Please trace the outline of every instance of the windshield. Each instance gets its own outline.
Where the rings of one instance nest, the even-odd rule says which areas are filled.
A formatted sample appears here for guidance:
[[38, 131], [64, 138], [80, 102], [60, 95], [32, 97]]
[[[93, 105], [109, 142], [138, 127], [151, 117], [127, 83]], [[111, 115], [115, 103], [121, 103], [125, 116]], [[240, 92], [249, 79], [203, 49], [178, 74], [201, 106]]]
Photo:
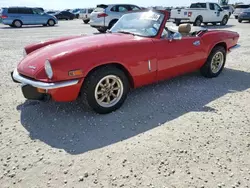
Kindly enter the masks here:
[[161, 25], [164, 19], [164, 14], [150, 11], [148, 12], [141, 12], [126, 14], [120, 18], [118, 22], [112, 27], [110, 31], [113, 33], [125, 33], [130, 34], [147, 37], [152, 37], [157, 35], [159, 31]]

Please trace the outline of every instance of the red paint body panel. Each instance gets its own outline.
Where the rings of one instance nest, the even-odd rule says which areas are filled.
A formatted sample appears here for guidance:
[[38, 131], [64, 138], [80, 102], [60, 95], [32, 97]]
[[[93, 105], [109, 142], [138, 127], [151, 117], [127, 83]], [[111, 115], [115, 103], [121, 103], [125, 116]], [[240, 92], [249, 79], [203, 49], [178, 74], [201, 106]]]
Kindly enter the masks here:
[[52, 89], [48, 91], [48, 94], [50, 94], [53, 100], [59, 102], [64, 102], [73, 101], [77, 99], [83, 83], [84, 79], [82, 77], [78, 83], [78, 84], [71, 86], [56, 89]]
[[[239, 37], [238, 33], [229, 31], [208, 31], [196, 37], [185, 37], [181, 40], [175, 40], [171, 41], [167, 39], [160, 38], [166, 22], [169, 17], [169, 12], [166, 12], [166, 16], [163, 24], [157, 36], [153, 38], [140, 37], [122, 33], [104, 34], [89, 36], [77, 36], [65, 37], [36, 44], [30, 45], [25, 48], [28, 54], [18, 65], [18, 72], [33, 79], [45, 82], [56, 82], [75, 79], [77, 78], [80, 80], [77, 85], [48, 91], [56, 101], [71, 101], [76, 99], [80, 91], [84, 79], [90, 71], [99, 66], [106, 64], [114, 63], [119, 64], [127, 70], [132, 78], [134, 88], [139, 87], [176, 76], [199, 69], [205, 62], [209, 54], [215, 45], [219, 43], [225, 43], [228, 49], [237, 44]], [[53, 71], [53, 76], [51, 80], [47, 78], [44, 68], [44, 64], [47, 59], [50, 61]], [[68, 71], [80, 69], [83, 71], [83, 75], [72, 77], [68, 75]], [[196, 46], [192, 44], [196, 41], [200, 41], [200, 45]], [[30, 69], [29, 66], [35, 66], [37, 69]]]

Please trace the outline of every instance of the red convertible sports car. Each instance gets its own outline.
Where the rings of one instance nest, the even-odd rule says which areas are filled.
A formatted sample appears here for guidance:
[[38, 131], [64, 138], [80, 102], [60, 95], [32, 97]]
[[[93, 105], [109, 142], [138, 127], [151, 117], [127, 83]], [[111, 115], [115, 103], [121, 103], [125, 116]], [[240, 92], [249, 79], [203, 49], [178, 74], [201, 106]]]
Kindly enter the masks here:
[[166, 27], [166, 23], [169, 18], [169, 13], [164, 11], [149, 11], [145, 10], [126, 14], [114, 25], [108, 33], [88, 36], [75, 36], [60, 38], [30, 45], [24, 48], [24, 57], [18, 65], [11, 75], [14, 82], [22, 83], [22, 91], [25, 98], [36, 100], [43, 100], [47, 98], [62, 102], [77, 100], [78, 97], [86, 101], [89, 106], [95, 111], [102, 114], [109, 113], [121, 107], [130, 89], [139, 87], [200, 69], [202, 75], [209, 78], [216, 77], [221, 73], [225, 64], [227, 54], [238, 46], [239, 34], [235, 32], [222, 30], [209, 30], [198, 27], [192, 27], [188, 24], [183, 24], [175, 28]]

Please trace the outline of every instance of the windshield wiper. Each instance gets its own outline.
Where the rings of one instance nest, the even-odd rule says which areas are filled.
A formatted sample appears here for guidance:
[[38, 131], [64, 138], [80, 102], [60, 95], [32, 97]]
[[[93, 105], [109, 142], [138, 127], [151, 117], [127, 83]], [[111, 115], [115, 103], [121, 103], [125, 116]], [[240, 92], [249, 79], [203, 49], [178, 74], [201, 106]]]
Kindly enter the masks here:
[[135, 36], [135, 34], [127, 31], [119, 30], [121, 31], [117, 31], [117, 33], [130, 34], [134, 36]]

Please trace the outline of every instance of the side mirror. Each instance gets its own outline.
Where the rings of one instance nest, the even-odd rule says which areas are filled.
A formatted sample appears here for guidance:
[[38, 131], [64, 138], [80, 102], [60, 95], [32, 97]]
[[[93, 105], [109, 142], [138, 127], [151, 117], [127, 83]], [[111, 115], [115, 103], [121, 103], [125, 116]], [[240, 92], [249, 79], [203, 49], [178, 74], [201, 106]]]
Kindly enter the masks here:
[[181, 40], [182, 39], [182, 35], [178, 32], [174, 33], [172, 36], [171, 34], [170, 41], [175, 40]]

